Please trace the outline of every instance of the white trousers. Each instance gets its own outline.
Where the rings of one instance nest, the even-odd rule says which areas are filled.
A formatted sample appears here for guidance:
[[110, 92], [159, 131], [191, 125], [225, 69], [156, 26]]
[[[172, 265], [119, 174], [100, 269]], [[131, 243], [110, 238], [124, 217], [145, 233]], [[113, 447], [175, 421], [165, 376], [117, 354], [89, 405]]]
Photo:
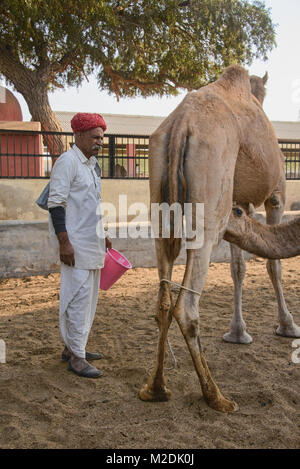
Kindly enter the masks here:
[[61, 268], [60, 299], [60, 329], [63, 341], [67, 348], [77, 357], [85, 358], [85, 351], [88, 338], [94, 319], [97, 304], [100, 281], [100, 270], [83, 270], [68, 266], [62, 263]]

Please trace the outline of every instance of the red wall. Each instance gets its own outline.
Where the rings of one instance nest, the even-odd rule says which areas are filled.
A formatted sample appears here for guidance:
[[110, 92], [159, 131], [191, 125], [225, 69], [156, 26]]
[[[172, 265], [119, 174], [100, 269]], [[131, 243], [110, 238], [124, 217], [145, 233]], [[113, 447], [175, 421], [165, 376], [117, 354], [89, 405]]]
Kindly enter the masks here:
[[43, 144], [41, 135], [20, 134], [16, 133], [8, 133], [0, 133], [0, 176], [5, 177], [36, 177], [43, 176], [43, 157], [33, 156], [34, 155], [41, 155], [43, 152]]
[[0, 121], [23, 121], [23, 118], [20, 104], [13, 94], [8, 89], [1, 87], [0, 94]]

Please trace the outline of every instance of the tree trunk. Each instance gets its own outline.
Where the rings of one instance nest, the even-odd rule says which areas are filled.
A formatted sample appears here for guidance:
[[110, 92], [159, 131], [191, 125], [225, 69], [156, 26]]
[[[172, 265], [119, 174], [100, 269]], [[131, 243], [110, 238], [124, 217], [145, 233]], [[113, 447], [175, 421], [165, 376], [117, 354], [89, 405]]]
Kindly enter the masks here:
[[[27, 68], [22, 64], [18, 56], [8, 45], [4, 45], [0, 43], [0, 71], [6, 78], [24, 98], [27, 104], [33, 120], [41, 123], [42, 131], [47, 131], [62, 132], [62, 128], [57, 119], [50, 106], [48, 98], [48, 84], [50, 80], [50, 73], [49, 64], [45, 64], [34, 71]], [[44, 142], [47, 146], [53, 160], [67, 149], [60, 135], [44, 137]]]
[[[48, 98], [47, 85], [43, 83], [39, 83], [39, 85], [29, 89], [23, 89], [23, 95], [26, 101], [33, 120], [41, 123], [41, 127], [43, 131], [59, 132], [63, 132], [63, 130], [50, 106]], [[67, 140], [62, 138], [60, 135], [44, 135], [44, 143], [47, 147], [51, 156], [52, 160], [55, 160], [61, 154], [68, 149], [67, 146]]]

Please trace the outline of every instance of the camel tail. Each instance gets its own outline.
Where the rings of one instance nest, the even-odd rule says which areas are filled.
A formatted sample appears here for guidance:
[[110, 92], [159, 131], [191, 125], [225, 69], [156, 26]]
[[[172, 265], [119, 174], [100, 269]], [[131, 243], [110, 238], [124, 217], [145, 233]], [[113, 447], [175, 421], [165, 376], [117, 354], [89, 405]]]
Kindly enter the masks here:
[[[186, 200], [186, 180], [184, 174], [184, 164], [187, 147], [187, 131], [183, 126], [181, 121], [175, 122], [170, 133], [170, 138], [168, 148], [168, 171], [167, 178], [162, 185], [162, 201], [168, 203], [170, 208], [170, 238], [164, 238], [165, 248], [169, 261], [172, 262], [177, 258], [180, 252], [182, 239], [182, 229], [184, 209], [184, 204]], [[181, 228], [178, 233], [178, 227]]]

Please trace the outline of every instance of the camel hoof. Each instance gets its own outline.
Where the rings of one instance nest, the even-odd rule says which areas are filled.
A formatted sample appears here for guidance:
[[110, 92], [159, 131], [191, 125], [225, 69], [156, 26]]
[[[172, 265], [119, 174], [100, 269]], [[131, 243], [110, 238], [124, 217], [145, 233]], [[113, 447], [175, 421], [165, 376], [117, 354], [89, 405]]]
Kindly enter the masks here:
[[139, 392], [139, 396], [141, 400], [145, 401], [160, 402], [164, 402], [170, 400], [172, 395], [171, 391], [166, 388], [165, 386], [159, 389], [155, 389], [147, 384], [143, 386]]
[[229, 399], [222, 397], [218, 399], [217, 400], [207, 401], [208, 405], [213, 409], [220, 412], [227, 413], [233, 413], [239, 410], [239, 407], [237, 403]]
[[300, 338], [300, 327], [295, 324], [290, 324], [292, 325], [286, 326], [280, 325], [277, 329], [275, 334], [283, 337], [296, 338]]
[[225, 341], [230, 343], [243, 344], [247, 345], [252, 343], [253, 341], [252, 337], [245, 331], [241, 334], [236, 334], [231, 332], [224, 334], [223, 339]]

